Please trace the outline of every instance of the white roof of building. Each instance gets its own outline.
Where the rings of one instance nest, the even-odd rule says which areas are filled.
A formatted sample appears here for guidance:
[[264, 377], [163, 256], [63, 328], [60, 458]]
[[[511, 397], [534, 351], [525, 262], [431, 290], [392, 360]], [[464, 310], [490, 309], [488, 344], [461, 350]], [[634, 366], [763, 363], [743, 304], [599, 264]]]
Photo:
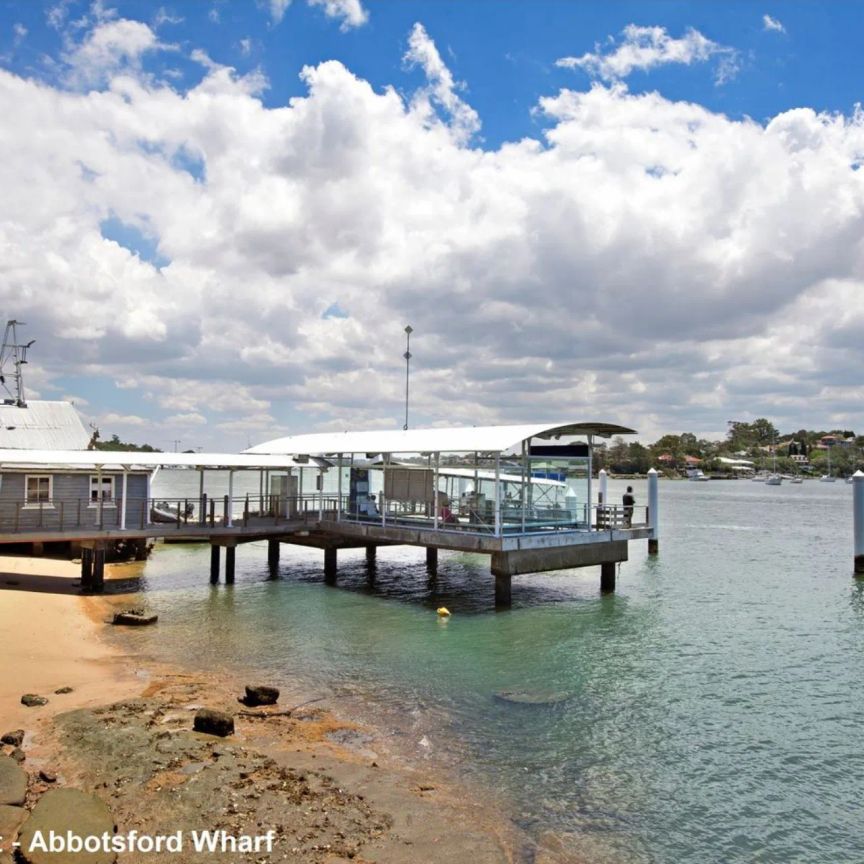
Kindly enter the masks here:
[[0, 403], [0, 449], [50, 450], [86, 450], [90, 437], [74, 406], [70, 402], [54, 401], [29, 401], [24, 408], [14, 404]]
[[330, 464], [324, 460], [312, 460], [302, 463], [285, 455], [257, 455], [214, 453], [167, 453], [157, 452], [85, 450], [81, 451], [45, 450], [18, 450], [0, 449], [0, 470], [4, 467], [80, 468], [92, 468], [99, 467], [119, 470], [131, 468], [180, 467], [215, 469], [285, 469], [293, 467], [326, 467]]
[[308, 434], [284, 437], [265, 442], [245, 451], [251, 454], [283, 453], [290, 454], [387, 453], [480, 452], [504, 452], [519, 447], [523, 441], [536, 437], [545, 439], [590, 435], [609, 437], [613, 435], [635, 434], [635, 430], [607, 423], [564, 423], [560, 424], [544, 424], [417, 429]]

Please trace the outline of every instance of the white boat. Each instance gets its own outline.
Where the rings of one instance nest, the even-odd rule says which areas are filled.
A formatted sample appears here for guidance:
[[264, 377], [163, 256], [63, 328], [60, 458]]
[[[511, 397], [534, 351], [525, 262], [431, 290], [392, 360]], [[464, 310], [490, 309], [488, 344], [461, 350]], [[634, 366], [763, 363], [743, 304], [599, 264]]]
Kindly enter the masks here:
[[799, 476], [798, 476], [790, 478], [790, 483], [792, 484], [803, 484], [803, 478]]
[[696, 482], [707, 482], [710, 478], [700, 469], [692, 469], [688, 471], [688, 480]]
[[831, 447], [829, 446], [827, 450], [827, 473], [820, 477], [820, 482], [830, 482], [832, 483], [836, 481], [836, 479], [831, 473]]
[[767, 476], [765, 480], [766, 485], [778, 486], [782, 484], [782, 476], [776, 473], [772, 473]]

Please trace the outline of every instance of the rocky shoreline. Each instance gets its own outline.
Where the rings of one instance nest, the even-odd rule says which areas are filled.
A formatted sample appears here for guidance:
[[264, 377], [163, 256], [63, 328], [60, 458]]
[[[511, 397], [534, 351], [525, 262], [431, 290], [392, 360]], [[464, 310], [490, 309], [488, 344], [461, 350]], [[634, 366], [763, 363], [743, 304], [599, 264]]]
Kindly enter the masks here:
[[[390, 757], [388, 743], [375, 730], [339, 717], [338, 707], [304, 695], [284, 697], [264, 682], [244, 682], [176, 668], [165, 668], [123, 649], [123, 635], [114, 627], [110, 644], [103, 641], [116, 611], [131, 602], [128, 595], [85, 599], [54, 592], [40, 599], [39, 609], [68, 619], [73, 606], [77, 638], [87, 641], [88, 666], [75, 688], [60, 686], [70, 669], [58, 655], [55, 676], [47, 647], [31, 669], [33, 680], [55, 682], [27, 707], [8, 685], [0, 703], [0, 734], [11, 733], [0, 755], [0, 864], [12, 863], [11, 842], [18, 832], [23, 840], [42, 810], [39, 825], [57, 819], [57, 811], [73, 815], [60, 826], [75, 827], [75, 813], [106, 807], [112, 837], [127, 844], [122, 850], [68, 858], [59, 853], [17, 852], [15, 861], [46, 861], [191, 862], [272, 862], [288, 860], [312, 864], [445, 862], [558, 864], [554, 850], [537, 848], [495, 805], [480, 802], [448, 778]], [[204, 708], [230, 717], [234, 730], [223, 736], [195, 730], [195, 718]], [[129, 835], [186, 839], [183, 851], [131, 848]], [[195, 832], [216, 832], [228, 848], [194, 849]], [[0, 593], [0, 607], [36, 601], [16, 586]], [[271, 848], [252, 842], [273, 833]], [[4, 794], [4, 776], [11, 777], [12, 794]], [[66, 656], [75, 645], [66, 641], [61, 650]], [[99, 680], [104, 682], [104, 699], [98, 698]], [[29, 680], [24, 673], [15, 681], [19, 687]], [[10, 650], [23, 656], [23, 643]]]

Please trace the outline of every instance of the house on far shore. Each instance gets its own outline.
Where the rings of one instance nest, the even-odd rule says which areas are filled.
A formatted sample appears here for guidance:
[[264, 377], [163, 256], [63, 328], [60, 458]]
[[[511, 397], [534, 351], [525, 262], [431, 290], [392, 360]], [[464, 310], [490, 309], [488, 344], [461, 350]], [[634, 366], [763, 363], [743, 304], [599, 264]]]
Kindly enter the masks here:
[[[150, 469], [133, 466], [82, 466], [78, 467], [44, 464], [4, 464], [0, 461], [0, 523], [12, 525], [15, 532], [41, 529], [81, 527], [112, 527], [118, 519], [118, 502], [128, 498], [127, 512], [146, 515]], [[89, 449], [91, 438], [73, 404], [60, 401], [29, 401], [22, 405], [14, 400], [7, 400], [0, 405], [0, 450], [69, 451]]]

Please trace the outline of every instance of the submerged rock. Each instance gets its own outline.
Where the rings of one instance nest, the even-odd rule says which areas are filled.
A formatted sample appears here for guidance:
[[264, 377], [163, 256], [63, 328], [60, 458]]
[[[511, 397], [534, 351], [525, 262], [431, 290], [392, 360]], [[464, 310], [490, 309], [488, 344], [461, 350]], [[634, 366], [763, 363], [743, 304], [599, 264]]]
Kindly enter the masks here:
[[274, 687], [262, 685], [245, 685], [245, 697], [239, 700], [249, 707], [272, 705], [277, 703], [280, 693], [279, 689]]
[[196, 712], [194, 719], [194, 731], [225, 737], [234, 733], [234, 720], [232, 716], [224, 712], [204, 708]]
[[21, 748], [15, 747], [10, 754], [10, 757], [18, 763], [20, 764], [26, 760], [26, 755]]
[[136, 610], [128, 610], [115, 613], [112, 620], [112, 624], [116, 625], [133, 626], [143, 626], [155, 624], [158, 620], [158, 615], [154, 614], [148, 615], [142, 611]]
[[24, 694], [21, 698], [20, 703], [28, 707], [36, 707], [43, 706], [48, 703], [49, 700], [45, 697], [35, 694]]
[[530, 706], [551, 706], [567, 701], [572, 697], [571, 693], [556, 691], [533, 691], [511, 690], [502, 690], [493, 694], [495, 700], [506, 703]]
[[24, 730], [19, 729], [5, 734], [0, 738], [0, 743], [9, 745], [15, 747], [19, 747], [22, 745], [25, 734]]
[[80, 852], [50, 852], [37, 848], [31, 849], [36, 832], [41, 832], [43, 837], [48, 837], [51, 832], [66, 838], [68, 832], [84, 838], [99, 837], [107, 833], [111, 837], [115, 831], [114, 819], [104, 802], [95, 796], [76, 789], [53, 789], [45, 793], [36, 804], [19, 837], [21, 845], [18, 853], [22, 861], [32, 864], [71, 864], [85, 860], [90, 864], [113, 864], [116, 860], [116, 853], [112, 851]]

